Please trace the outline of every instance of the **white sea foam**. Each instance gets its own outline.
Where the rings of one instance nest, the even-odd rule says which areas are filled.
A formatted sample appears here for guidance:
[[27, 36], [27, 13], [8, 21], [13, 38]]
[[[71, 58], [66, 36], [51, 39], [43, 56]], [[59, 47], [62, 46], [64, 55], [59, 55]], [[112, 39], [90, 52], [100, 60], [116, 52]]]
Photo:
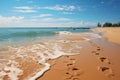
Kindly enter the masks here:
[[87, 41], [89, 41], [91, 39], [84, 37], [83, 38]]
[[2, 71], [0, 71], [0, 80], [3, 80], [3, 78], [6, 74], [7, 76], [6, 72]]
[[61, 32], [57, 32], [56, 34], [61, 35], [69, 35], [73, 33], [66, 31], [59, 31]]
[[[28, 79], [31, 80], [35, 80], [39, 77], [43, 75], [46, 71], [50, 69], [50, 64], [48, 63], [47, 62], [48, 59], [54, 59], [59, 57], [63, 55], [63, 52], [60, 51], [60, 47], [57, 45], [56, 44], [53, 48], [54, 51], [53, 54], [49, 54], [48, 56], [45, 56], [44, 53], [40, 52], [36, 52], [38, 56], [39, 55], [42, 59], [40, 59], [39, 63], [43, 64], [45, 67], [39, 71], [36, 75]], [[35, 52], [35, 51], [34, 50], [34, 52]]]
[[[21, 75], [22, 75], [23, 71], [16, 66], [18, 65], [17, 62], [9, 60], [9, 61], [5, 67], [4, 65], [4, 69], [3, 70], [5, 71], [0, 71], [0, 79], [3, 80], [3, 77], [6, 75], [8, 75], [9, 79], [12, 80], [19, 80], [18, 76]], [[6, 66], [8, 65], [9, 65], [11, 66]]]
[[[31, 77], [27, 80], [35, 80], [41, 76], [48, 70], [49, 70], [51, 65], [48, 63], [47, 64], [47, 60], [51, 59], [55, 59], [62, 56], [63, 55], [71, 55], [80, 54], [78, 53], [66, 53], [62, 51], [62, 49], [58, 44], [54, 44], [53, 49], [52, 47], [53, 53], [51, 53], [48, 51], [49, 49], [43, 52], [34, 50], [31, 51], [36, 52], [36, 54], [40, 56], [41, 58], [39, 61], [39, 63], [44, 65], [46, 67], [43, 68], [36, 74], [32, 77]], [[49, 54], [47, 56], [43, 54], [45, 53]], [[76, 46], [78, 48], [82, 48], [77, 46]]]
[[22, 74], [22, 70], [21, 70], [12, 64], [10, 67], [6, 66], [5, 66], [4, 70], [7, 71], [11, 71], [8, 73], [7, 74], [10, 79], [11, 80], [18, 80], [18, 75], [21, 75]]
[[43, 75], [46, 71], [50, 69], [50, 64], [46, 63], [42, 63], [46, 66], [41, 70], [34, 76], [28, 79], [29, 80], [35, 80], [39, 77]]
[[102, 38], [102, 36], [96, 33], [84, 33], [83, 36], [87, 39], [85, 40], [89, 39], [87, 40], [92, 39], [97, 39]]

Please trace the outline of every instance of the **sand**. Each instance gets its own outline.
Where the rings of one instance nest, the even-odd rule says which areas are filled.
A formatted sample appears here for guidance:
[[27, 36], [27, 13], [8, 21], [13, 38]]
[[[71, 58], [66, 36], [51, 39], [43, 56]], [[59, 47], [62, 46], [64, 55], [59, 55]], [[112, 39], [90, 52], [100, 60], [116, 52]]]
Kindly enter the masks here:
[[108, 40], [108, 41], [113, 42], [119, 44], [120, 44], [120, 37], [119, 36], [120, 32], [120, 28], [119, 27], [109, 28], [105, 27], [107, 28], [96, 28], [97, 30], [105, 32], [104, 33], [105, 38], [109, 39]]
[[[97, 28], [97, 30], [104, 31], [104, 37], [108, 39], [105, 41], [89, 41], [82, 44], [80, 45], [84, 45], [84, 47], [80, 52], [80, 54], [73, 56], [64, 56], [57, 59], [55, 65], [53, 65], [49, 71], [48, 71], [40, 78], [37, 80], [120, 80], [120, 62], [119, 64], [120, 58], [119, 59], [120, 53], [120, 46], [117, 45], [113, 43], [112, 44], [111, 41], [117, 43], [118, 44], [120, 44], [120, 38], [118, 36], [120, 33], [120, 28], [106, 28], [100, 29], [102, 28]], [[110, 42], [107, 42], [109, 39]]]
[[[42, 58], [38, 55], [40, 55], [38, 52], [36, 56], [35, 50], [36, 51], [39, 52], [39, 51], [43, 52], [45, 56], [49, 56], [48, 55], [47, 53], [54, 54], [54, 51], [60, 54], [55, 56], [51, 56], [51, 58], [47, 59], [45, 63], [49, 63], [51, 65], [49, 69], [42, 75], [36, 80], [120, 80], [120, 57], [119, 59], [120, 53], [120, 45], [116, 45], [119, 44], [120, 44], [120, 40], [119, 40], [117, 35], [120, 34], [120, 29], [118, 28], [106, 28], [100, 29], [102, 28], [93, 29], [96, 31], [104, 31], [103, 38], [95, 36], [91, 38], [87, 39], [89, 36], [93, 36], [95, 34], [91, 34], [88, 36], [79, 34], [75, 34], [61, 35], [59, 36], [61, 37], [56, 40], [50, 40], [44, 43], [40, 43], [40, 45], [36, 44], [34, 45], [30, 45], [18, 48], [19, 49], [10, 49], [10, 51], [6, 52], [6, 55], [2, 54], [5, 53], [4, 51], [2, 51], [0, 57], [3, 58], [3, 61], [1, 60], [0, 66], [3, 67], [3, 68], [0, 68], [0, 71], [4, 70], [6, 73], [10, 73], [12, 71], [5, 71], [4, 68], [3, 64], [6, 66], [7, 60], [4, 60], [4, 58], [7, 58], [12, 61], [16, 61], [14, 63], [15, 69], [19, 70], [18, 71], [15, 77], [16, 79], [17, 80], [28, 80], [40, 71], [44, 67], [46, 66], [41, 63], [40, 63]], [[3, 77], [0, 74], [0, 79], [3, 78], [3, 79], [4, 80], [9, 80], [10, 75], [3, 76]], [[65, 53], [60, 53], [59, 48], [60, 47], [61, 47], [60, 50]], [[56, 50], [56, 46], [54, 46], [55, 44], [59, 45]], [[7, 64], [9, 67], [13, 64]], [[7, 54], [9, 52], [11, 52], [11, 54]], [[12, 57], [8, 57], [11, 55], [12, 55]], [[43, 51], [48, 50], [45, 52]], [[44, 64], [44, 59], [43, 62]], [[15, 79], [10, 79], [13, 80]]]

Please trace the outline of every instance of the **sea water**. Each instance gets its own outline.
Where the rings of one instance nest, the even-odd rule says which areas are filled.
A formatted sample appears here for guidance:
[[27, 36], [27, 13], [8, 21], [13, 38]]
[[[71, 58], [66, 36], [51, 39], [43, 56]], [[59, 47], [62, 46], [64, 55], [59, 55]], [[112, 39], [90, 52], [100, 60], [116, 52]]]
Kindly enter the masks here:
[[23, 27], [25, 28], [0, 28], [0, 45], [1, 49], [6, 48], [10, 46], [14, 47], [23, 45], [28, 44], [34, 43], [33, 44], [36, 42], [41, 42], [39, 41], [51, 38], [56, 38], [56, 33], [62, 31], [66, 31], [75, 33], [90, 32], [90, 28], [77, 28], [79, 27], [74, 28], [62, 27], [63, 28], [53, 27], [51, 28], [47, 27], [43, 28], [45, 27], [38, 28], [30, 27], [32, 28], [27, 28]]

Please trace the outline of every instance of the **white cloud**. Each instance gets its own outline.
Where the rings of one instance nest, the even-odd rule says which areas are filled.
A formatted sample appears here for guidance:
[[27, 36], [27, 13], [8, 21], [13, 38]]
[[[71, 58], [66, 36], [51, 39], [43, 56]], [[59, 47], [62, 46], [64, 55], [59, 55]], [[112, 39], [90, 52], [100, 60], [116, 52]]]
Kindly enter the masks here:
[[75, 14], [72, 12], [62, 12], [62, 14]]
[[34, 18], [40, 18], [45, 17], [54, 16], [51, 14], [41, 14], [37, 16], [34, 16]]
[[56, 20], [61, 21], [70, 21], [72, 19], [68, 18], [59, 18]]
[[23, 20], [25, 18], [21, 16], [16, 17], [16, 16], [7, 17], [1, 16], [0, 17], [0, 26], [2, 26], [7, 25], [12, 26], [8, 24], [15, 23], [17, 23]]
[[36, 10], [31, 10], [27, 9], [29, 10], [25, 9], [27, 10], [14, 10], [15, 12], [19, 12], [26, 13], [37, 12]]
[[34, 9], [32, 7], [26, 6], [18, 6], [13, 8], [17, 9]]
[[66, 25], [73, 27], [92, 27], [96, 26], [96, 23], [94, 22], [80, 21], [78, 22], [69, 22], [64, 25], [65, 27], [65, 25], [68, 26]]
[[44, 18], [39, 21], [44, 22], [61, 22], [70, 21], [72, 19], [66, 18]]
[[[33, 7], [30, 7], [30, 6], [16, 6], [16, 7], [14, 7], [14, 10], [15, 12], [27, 12], [28, 13], [28, 12], [37, 12], [38, 10], [54, 10], [54, 11], [64, 11], [64, 14], [71, 14], [74, 10], [82, 11], [83, 9], [80, 6], [69, 5], [69, 6], [68, 5], [54, 5], [54, 6], [43, 6], [43, 7], [42, 6], [33, 6]], [[69, 13], [68, 12], [69, 12]], [[71, 12], [71, 13], [70, 13]]]
[[45, 9], [50, 10], [63, 11], [72, 11], [76, 9], [76, 7], [72, 5], [68, 6], [64, 5], [57, 5], [53, 6], [49, 6], [43, 7], [39, 7], [39, 9]]
[[32, 26], [37, 27], [85, 27], [96, 26], [97, 23], [93, 22], [89, 22], [83, 21], [76, 22], [68, 18], [44, 18], [37, 20], [39, 19], [25, 19], [24, 17], [20, 16], [14, 16], [8, 17], [0, 16], [0, 27], [34, 27]]
[[13, 11], [18, 12], [29, 13], [33, 12], [37, 12], [37, 10], [32, 7], [26, 6], [18, 6], [13, 8], [16, 9]]
[[[80, 21], [78, 22], [64, 22], [66, 23], [60, 22], [53, 22], [49, 23], [37, 22], [30, 22], [28, 25], [25, 21], [24, 23], [19, 25], [21, 28], [21, 26], [25, 27], [23, 26], [29, 27], [34, 27], [32, 26], [39, 27], [92, 27], [96, 26], [96, 23], [92, 22], [88, 22]], [[24, 24], [25, 25], [23, 25], [23, 24]]]

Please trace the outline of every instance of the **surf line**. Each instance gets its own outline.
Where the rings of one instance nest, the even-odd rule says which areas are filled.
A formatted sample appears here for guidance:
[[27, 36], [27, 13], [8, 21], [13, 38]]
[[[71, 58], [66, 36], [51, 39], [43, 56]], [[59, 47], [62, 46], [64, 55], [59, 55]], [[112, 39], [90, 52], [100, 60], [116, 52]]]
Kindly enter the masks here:
[[43, 58], [38, 62], [41, 64], [45, 65], [45, 67], [41, 70], [34, 76], [28, 79], [29, 80], [35, 80], [42, 76], [45, 72], [49, 70], [51, 66], [48, 62], [47, 64], [47, 60], [51, 59], [55, 59], [60, 57], [65, 53], [61, 51], [60, 52], [60, 47], [58, 45], [54, 45], [53, 50], [54, 50], [53, 54], [48, 54], [48, 56], [46, 56], [41, 52], [35, 52], [41, 57]]

